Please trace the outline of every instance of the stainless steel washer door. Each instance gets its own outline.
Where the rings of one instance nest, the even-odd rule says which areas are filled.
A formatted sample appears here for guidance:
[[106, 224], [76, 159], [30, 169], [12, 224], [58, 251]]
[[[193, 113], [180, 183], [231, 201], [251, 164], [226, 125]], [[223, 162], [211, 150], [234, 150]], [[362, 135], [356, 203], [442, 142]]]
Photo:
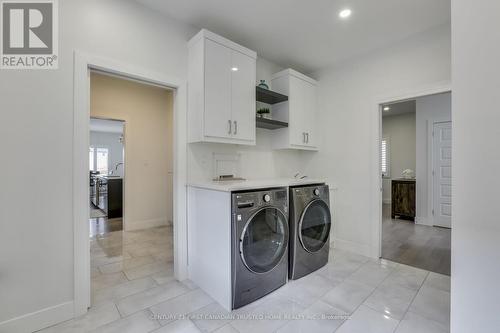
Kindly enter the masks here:
[[317, 252], [323, 248], [328, 241], [331, 227], [331, 217], [328, 205], [323, 200], [317, 199], [309, 203], [304, 210], [300, 219], [298, 227], [298, 233], [301, 244], [305, 250], [311, 253]]
[[265, 273], [274, 269], [285, 255], [287, 250], [289, 233], [287, 220], [284, 214], [278, 209], [274, 207], [265, 207], [256, 212], [247, 222], [240, 237], [240, 254], [243, 262], [248, 269], [255, 273]]

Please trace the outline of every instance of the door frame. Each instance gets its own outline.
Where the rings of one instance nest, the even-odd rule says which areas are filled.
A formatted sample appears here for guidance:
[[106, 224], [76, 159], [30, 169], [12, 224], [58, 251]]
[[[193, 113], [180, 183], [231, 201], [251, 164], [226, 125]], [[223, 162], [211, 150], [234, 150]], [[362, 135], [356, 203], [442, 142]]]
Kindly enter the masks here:
[[385, 104], [404, 101], [426, 96], [452, 92], [452, 86], [450, 81], [442, 81], [425, 86], [418, 89], [397, 92], [376, 98], [376, 112], [373, 112], [371, 121], [372, 131], [371, 139], [372, 143], [371, 154], [372, 158], [371, 169], [373, 173], [371, 177], [372, 181], [371, 186], [371, 208], [372, 216], [376, 216], [372, 224], [371, 237], [371, 244], [368, 256], [375, 258], [381, 258], [382, 252], [382, 223], [383, 219], [382, 215], [383, 189], [383, 180], [381, 176], [381, 167], [380, 144], [382, 137], [382, 116], [383, 112], [382, 107]]
[[173, 122], [173, 156], [174, 160], [173, 195], [173, 217], [174, 273], [176, 279], [183, 280], [188, 277], [187, 258], [187, 193], [186, 189], [187, 179], [187, 85], [186, 81], [133, 65], [94, 55], [89, 54], [76, 50], [74, 54], [73, 149], [73, 223], [74, 245], [74, 317], [85, 314], [90, 306], [90, 266], [89, 217], [88, 200], [89, 196], [88, 177], [88, 160], [90, 105], [90, 71], [95, 70], [117, 76], [172, 89], [174, 93]]

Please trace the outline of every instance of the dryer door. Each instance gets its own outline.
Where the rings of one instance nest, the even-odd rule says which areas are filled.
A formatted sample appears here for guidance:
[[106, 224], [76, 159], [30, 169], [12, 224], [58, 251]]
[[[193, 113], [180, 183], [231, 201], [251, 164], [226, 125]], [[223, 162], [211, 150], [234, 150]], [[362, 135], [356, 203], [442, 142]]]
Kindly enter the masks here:
[[328, 205], [323, 200], [317, 199], [310, 202], [303, 211], [299, 224], [299, 238], [302, 245], [305, 250], [312, 253], [317, 252], [322, 249], [328, 241], [331, 227], [331, 217]]
[[285, 216], [279, 209], [272, 207], [267, 207], [258, 211], [249, 219], [244, 228], [240, 238], [240, 255], [246, 267], [251, 271], [255, 273], [265, 273], [270, 271], [277, 266], [287, 251], [289, 233], [287, 220]]

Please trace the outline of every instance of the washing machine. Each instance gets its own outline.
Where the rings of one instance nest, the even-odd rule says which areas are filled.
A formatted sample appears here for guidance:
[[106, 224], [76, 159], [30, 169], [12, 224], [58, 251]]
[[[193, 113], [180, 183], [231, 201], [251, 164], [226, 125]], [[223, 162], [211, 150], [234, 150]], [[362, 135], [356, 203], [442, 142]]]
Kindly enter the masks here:
[[296, 187], [290, 187], [289, 191], [290, 203], [290, 212], [289, 216], [290, 228], [289, 261], [289, 279], [298, 279], [322, 267], [328, 263], [329, 249], [329, 237], [332, 224], [331, 220], [329, 196], [329, 187], [324, 184], [318, 184]]
[[239, 192], [232, 193], [232, 309], [237, 309], [258, 299], [286, 284], [288, 276], [288, 247], [289, 239], [288, 210], [288, 188], [275, 188], [271, 189]]

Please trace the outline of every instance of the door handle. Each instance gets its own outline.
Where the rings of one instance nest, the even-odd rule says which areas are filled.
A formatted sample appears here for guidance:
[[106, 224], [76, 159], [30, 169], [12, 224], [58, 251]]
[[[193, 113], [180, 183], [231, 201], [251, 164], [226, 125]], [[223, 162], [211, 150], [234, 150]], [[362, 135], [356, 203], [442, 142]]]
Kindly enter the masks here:
[[237, 121], [234, 121], [234, 135], [237, 135], [238, 130]]
[[309, 133], [306, 133], [306, 143], [309, 143]]
[[306, 143], [306, 133], [305, 132], [301, 133], [303, 134], [303, 143]]
[[232, 124], [231, 120], [228, 120], [229, 126], [228, 134], [230, 135], [232, 132]]

